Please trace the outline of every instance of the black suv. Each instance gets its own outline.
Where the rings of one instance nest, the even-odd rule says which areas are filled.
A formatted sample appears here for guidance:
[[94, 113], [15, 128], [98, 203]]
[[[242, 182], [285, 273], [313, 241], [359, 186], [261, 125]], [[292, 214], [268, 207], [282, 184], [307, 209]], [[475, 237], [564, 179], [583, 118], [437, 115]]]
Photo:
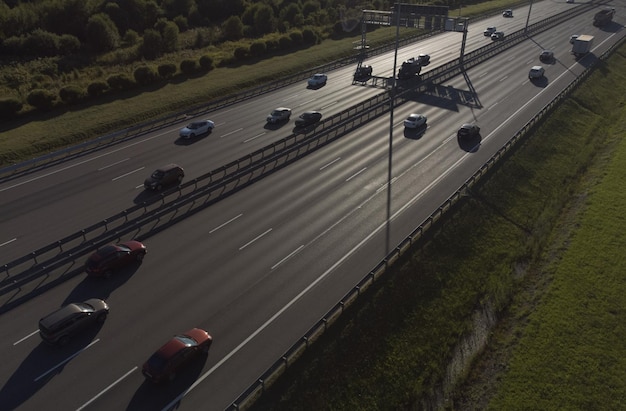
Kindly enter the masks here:
[[155, 170], [144, 182], [144, 189], [160, 191], [164, 187], [176, 184], [180, 184], [184, 177], [184, 172], [183, 168], [175, 164], [169, 164]]
[[63, 345], [70, 341], [71, 336], [84, 327], [94, 323], [103, 323], [108, 315], [109, 307], [105, 301], [93, 298], [81, 303], [71, 303], [46, 316], [39, 321], [39, 330], [41, 338], [48, 343]]
[[480, 129], [477, 125], [468, 123], [461, 125], [461, 127], [457, 133], [457, 137], [462, 138], [467, 138], [474, 137], [479, 135]]

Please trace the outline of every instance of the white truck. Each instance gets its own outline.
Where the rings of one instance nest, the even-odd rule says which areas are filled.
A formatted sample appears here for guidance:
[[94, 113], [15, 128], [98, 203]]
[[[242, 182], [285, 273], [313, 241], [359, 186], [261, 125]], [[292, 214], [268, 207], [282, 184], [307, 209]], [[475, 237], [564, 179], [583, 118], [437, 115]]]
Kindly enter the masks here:
[[571, 53], [577, 58], [579, 58], [590, 52], [593, 42], [594, 37], [590, 35], [580, 35], [574, 39], [573, 38], [572, 44], [572, 48]]

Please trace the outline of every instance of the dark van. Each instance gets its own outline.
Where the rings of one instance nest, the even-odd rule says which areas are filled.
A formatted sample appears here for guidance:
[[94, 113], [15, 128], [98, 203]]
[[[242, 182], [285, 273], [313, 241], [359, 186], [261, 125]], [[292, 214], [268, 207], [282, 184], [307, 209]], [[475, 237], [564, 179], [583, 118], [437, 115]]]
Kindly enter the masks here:
[[153, 190], [158, 191], [165, 187], [180, 184], [184, 177], [184, 172], [183, 168], [175, 164], [169, 164], [156, 169], [144, 182], [144, 188], [148, 190]]

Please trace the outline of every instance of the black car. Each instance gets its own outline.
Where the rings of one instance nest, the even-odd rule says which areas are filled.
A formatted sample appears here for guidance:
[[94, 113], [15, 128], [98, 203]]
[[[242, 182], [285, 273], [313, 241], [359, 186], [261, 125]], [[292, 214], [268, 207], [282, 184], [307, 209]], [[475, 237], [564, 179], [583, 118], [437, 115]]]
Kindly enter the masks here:
[[69, 304], [61, 308], [42, 318], [39, 322], [39, 332], [42, 339], [47, 343], [63, 345], [70, 341], [71, 336], [78, 332], [85, 327], [95, 323], [102, 323], [105, 321], [109, 311], [109, 305], [103, 300], [93, 298], [83, 302]]
[[354, 76], [354, 80], [356, 81], [361, 80], [366, 80], [370, 78], [368, 77], [371, 77], [373, 70], [372, 66], [366, 65], [362, 65], [356, 69]]
[[154, 190], [158, 191], [167, 186], [178, 184], [184, 179], [184, 172], [183, 168], [175, 164], [169, 164], [155, 170], [144, 182], [144, 188], [148, 190]]
[[477, 125], [468, 123], [464, 123], [458, 131], [457, 133], [457, 137], [462, 138], [467, 138], [474, 137], [479, 135], [480, 129]]
[[300, 115], [295, 122], [296, 127], [303, 127], [311, 125], [316, 123], [320, 121], [322, 117], [322, 113], [315, 111], [307, 111]]
[[539, 57], [540, 61], [545, 62], [550, 62], [554, 59], [554, 55], [553, 51], [549, 50], [543, 50], [540, 55]]

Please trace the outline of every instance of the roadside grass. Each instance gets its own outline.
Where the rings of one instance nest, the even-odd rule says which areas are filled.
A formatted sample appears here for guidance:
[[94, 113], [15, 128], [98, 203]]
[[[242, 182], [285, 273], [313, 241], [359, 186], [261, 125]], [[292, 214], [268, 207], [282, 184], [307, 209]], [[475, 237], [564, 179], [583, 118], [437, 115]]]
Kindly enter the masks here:
[[[244, 90], [289, 74], [307, 70], [342, 57], [356, 54], [355, 45], [362, 38], [358, 27], [343, 38], [336, 40], [328, 39], [317, 45], [290, 53], [276, 55], [266, 59], [249, 61], [230, 67], [219, 67], [205, 74], [190, 78], [178, 76], [170, 82], [107, 96], [45, 113], [32, 113], [11, 121], [0, 122], [0, 167], [28, 159], [137, 124], [182, 111], [187, 107], [197, 105], [228, 94]], [[132, 75], [134, 68], [142, 64], [134, 63], [127, 66], [108, 63], [98, 67], [88, 67], [81, 73], [75, 72], [61, 77], [73, 84], [87, 84], [94, 80], [106, 78], [110, 74], [123, 72]], [[6, 69], [12, 77], [21, 78], [23, 83], [29, 83], [42, 76], [37, 72], [49, 70], [51, 62], [45, 59], [31, 62], [24, 66], [0, 68], [0, 73]], [[519, 2], [508, 0], [499, 0], [462, 8], [463, 17], [479, 15], [489, 10], [500, 9]], [[368, 31], [367, 36], [368, 43], [372, 48], [395, 40], [395, 28], [389, 27]], [[150, 64], [157, 64], [168, 61], [177, 61], [181, 58], [197, 58], [206, 53], [206, 49], [181, 51], [178, 55], [169, 55]], [[415, 35], [415, 29], [401, 29], [401, 36]], [[223, 55], [230, 55], [233, 45], [224, 44]], [[451, 10], [449, 16], [457, 16], [459, 11]], [[5, 95], [12, 95], [7, 88]], [[102, 62], [108, 61], [105, 55]], [[122, 49], [116, 53], [125, 53]]]
[[[369, 291], [369, 296], [355, 303], [336, 327], [332, 327], [252, 408], [258, 410], [330, 410], [453, 409], [623, 409], [626, 393], [626, 292], [624, 245], [626, 241], [626, 194], [623, 189], [626, 166], [626, 72], [626, 44], [622, 46], [541, 125], [526, 142], [480, 185], [421, 249], [416, 251]], [[467, 382], [451, 392], [447, 372], [462, 339], [478, 330], [477, 319], [497, 315], [500, 324], [482, 335], [489, 340], [484, 354], [463, 369], [460, 380]]]

